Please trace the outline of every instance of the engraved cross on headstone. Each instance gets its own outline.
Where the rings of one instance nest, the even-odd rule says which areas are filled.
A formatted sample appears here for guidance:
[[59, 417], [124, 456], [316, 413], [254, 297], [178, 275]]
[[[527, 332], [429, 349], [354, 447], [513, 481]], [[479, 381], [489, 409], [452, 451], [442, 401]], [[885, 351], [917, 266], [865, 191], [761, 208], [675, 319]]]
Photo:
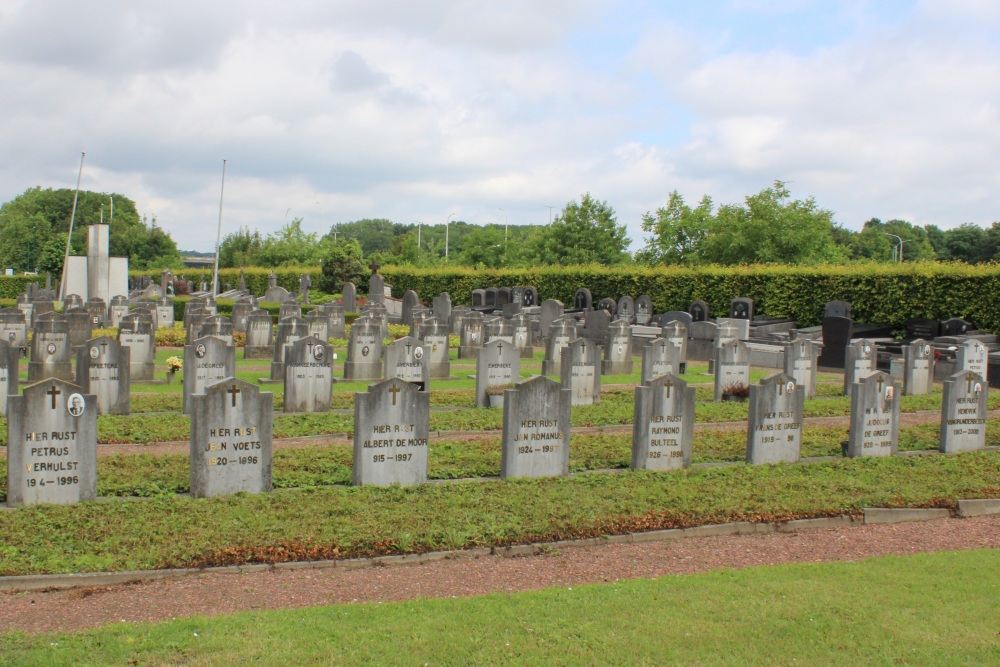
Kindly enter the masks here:
[[392, 404], [396, 406], [397, 400], [397, 395], [400, 390], [398, 386], [394, 383], [391, 389], [389, 390], [392, 394]]
[[54, 384], [46, 394], [51, 397], [51, 409], [56, 409], [56, 397], [62, 393], [58, 390]]
[[238, 389], [235, 384], [225, 393], [231, 393], [232, 407], [236, 407], [236, 395], [242, 392]]

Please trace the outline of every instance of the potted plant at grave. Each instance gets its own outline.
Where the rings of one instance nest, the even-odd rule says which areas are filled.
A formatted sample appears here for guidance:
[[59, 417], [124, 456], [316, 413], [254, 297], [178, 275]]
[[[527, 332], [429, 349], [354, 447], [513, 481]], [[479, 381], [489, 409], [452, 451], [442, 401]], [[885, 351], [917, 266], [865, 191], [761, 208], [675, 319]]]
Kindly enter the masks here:
[[513, 389], [515, 386], [513, 382], [500, 385], [492, 385], [486, 388], [486, 392], [489, 404], [489, 407], [503, 407], [504, 393], [506, 389]]
[[176, 372], [180, 370], [183, 366], [183, 360], [176, 356], [172, 356], [166, 359], [167, 373], [166, 377], [168, 384], [173, 384]]
[[745, 384], [737, 382], [724, 387], [722, 391], [722, 401], [734, 401], [743, 402], [748, 399], [750, 392], [750, 387]]

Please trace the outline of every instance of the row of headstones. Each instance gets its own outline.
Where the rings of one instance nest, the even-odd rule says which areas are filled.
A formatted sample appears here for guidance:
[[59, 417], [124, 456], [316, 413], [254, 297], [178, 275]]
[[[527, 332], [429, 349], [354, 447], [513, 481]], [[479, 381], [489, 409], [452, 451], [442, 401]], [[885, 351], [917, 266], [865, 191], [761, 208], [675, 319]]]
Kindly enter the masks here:
[[[96, 498], [96, 397], [59, 378], [26, 386], [23, 395], [8, 397], [8, 504], [15, 505], [41, 503], [71, 503]], [[271, 491], [273, 395], [230, 375], [191, 395], [190, 479], [192, 496], [207, 497], [242, 492], [257, 493]], [[416, 485], [427, 481], [429, 418], [429, 393], [412, 383], [393, 377], [355, 394], [353, 480], [356, 485]], [[540, 375], [505, 391], [500, 475], [505, 478], [568, 475], [572, 389]], [[675, 375], [662, 375], [636, 388], [633, 425], [632, 469], [668, 470], [690, 466], [692, 459], [695, 389]], [[783, 373], [765, 379], [751, 388], [745, 459], [751, 464], [796, 463], [800, 458], [804, 387]], [[853, 382], [847, 456], [891, 456], [897, 452], [899, 420], [899, 385], [879, 370]], [[984, 448], [988, 387], [979, 374], [963, 370], [945, 381], [939, 447], [946, 454]]]

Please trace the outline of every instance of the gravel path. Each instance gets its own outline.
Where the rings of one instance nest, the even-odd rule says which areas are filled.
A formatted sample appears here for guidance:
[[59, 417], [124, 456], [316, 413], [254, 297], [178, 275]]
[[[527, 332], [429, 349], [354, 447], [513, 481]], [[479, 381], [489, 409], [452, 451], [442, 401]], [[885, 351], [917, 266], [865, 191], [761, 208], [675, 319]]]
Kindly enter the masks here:
[[723, 568], [738, 568], [796, 562], [851, 561], [884, 555], [1000, 547], [1000, 515], [976, 518], [810, 530], [788, 533], [691, 538], [644, 544], [622, 544], [567, 548], [546, 555], [514, 558], [495, 557], [465, 558], [414, 565], [370, 568], [361, 570], [309, 569], [237, 574], [209, 574], [179, 580], [151, 582], [104, 588], [0, 595], [0, 632], [18, 630], [30, 633], [79, 630], [117, 622], [151, 622], [193, 615], [224, 614], [247, 610], [286, 608], [342, 603], [473, 596], [497, 591], [508, 592], [698, 572]]

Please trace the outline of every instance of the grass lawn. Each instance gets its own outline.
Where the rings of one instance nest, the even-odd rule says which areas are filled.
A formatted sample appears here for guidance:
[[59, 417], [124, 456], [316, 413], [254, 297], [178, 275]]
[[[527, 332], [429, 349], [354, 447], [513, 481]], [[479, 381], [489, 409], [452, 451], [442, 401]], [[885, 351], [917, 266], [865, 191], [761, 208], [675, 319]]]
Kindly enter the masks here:
[[156, 624], [116, 624], [81, 633], [28, 636], [13, 634], [0, 638], [0, 656], [10, 665], [237, 665], [327, 665], [350, 664], [397, 665], [661, 665], [665, 664], [802, 665], [983, 665], [1000, 663], [996, 613], [1000, 590], [1000, 551], [983, 550], [872, 559], [855, 563], [799, 564], [550, 589], [537, 592], [384, 604], [359, 604], [190, 618]]

